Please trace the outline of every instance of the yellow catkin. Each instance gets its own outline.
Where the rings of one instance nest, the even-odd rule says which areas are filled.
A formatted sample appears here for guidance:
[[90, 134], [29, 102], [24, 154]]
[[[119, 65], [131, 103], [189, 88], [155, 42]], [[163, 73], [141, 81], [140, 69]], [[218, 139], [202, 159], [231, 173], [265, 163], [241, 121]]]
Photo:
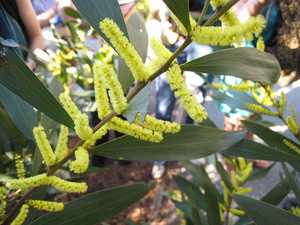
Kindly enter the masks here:
[[183, 77], [182, 78], [181, 70], [178, 64], [173, 64], [169, 69], [166, 74], [167, 79], [171, 89], [174, 90], [175, 97], [180, 97], [179, 101], [184, 107], [184, 108], [190, 117], [197, 122], [200, 123], [205, 119], [207, 118], [207, 112], [205, 112], [205, 108], [199, 103], [198, 104], [197, 100], [190, 90], [188, 89]]
[[49, 211], [62, 211], [64, 209], [64, 205], [63, 203], [55, 202], [46, 201], [40, 200], [28, 200], [27, 203], [28, 205], [38, 209], [40, 210]]
[[15, 158], [15, 163], [18, 176], [18, 178], [23, 179], [21, 178], [25, 178], [25, 170], [24, 163], [20, 160], [21, 158], [21, 156], [17, 154], [16, 154], [14, 158]]
[[55, 164], [56, 162], [56, 157], [48, 140], [45, 132], [43, 127], [40, 124], [38, 127], [34, 127], [33, 131], [34, 137], [42, 155], [45, 163], [47, 166], [51, 166]]
[[243, 81], [239, 84], [233, 85], [229, 84], [227, 85], [229, 90], [230, 89], [231, 89], [243, 92], [251, 91], [255, 91], [262, 86], [259, 84], [251, 84], [248, 82], [243, 82]]
[[129, 41], [124, 35], [124, 34], [117, 25], [114, 21], [108, 18], [105, 18], [104, 20], [100, 22], [100, 28], [107, 38], [109, 38], [111, 43], [114, 47], [116, 50], [124, 60], [131, 71], [134, 78], [139, 81], [148, 81], [150, 75], [145, 67], [142, 59]]
[[286, 96], [284, 92], [282, 90], [280, 97], [279, 106], [280, 104], [280, 114], [283, 115], [286, 109], [287, 103]]
[[105, 125], [99, 129], [95, 132], [94, 133], [92, 137], [93, 138], [91, 138], [86, 141], [85, 142], [82, 146], [83, 148], [88, 149], [95, 145], [95, 144], [97, 140], [102, 138], [103, 136], [107, 134], [108, 131], [107, 126], [108, 125]]
[[89, 154], [87, 150], [82, 147], [78, 147], [78, 148], [75, 152], [75, 154], [76, 160], [72, 161], [69, 166], [71, 171], [73, 171], [75, 173], [84, 173], [87, 169], [89, 165]]
[[94, 78], [95, 82], [94, 83], [95, 94], [95, 98], [97, 105], [97, 109], [99, 118], [102, 119], [107, 116], [111, 113], [110, 105], [109, 104], [109, 100], [106, 88], [105, 82], [106, 82], [102, 76], [101, 71], [101, 64], [100, 62], [96, 62], [93, 66]]
[[242, 210], [238, 209], [232, 209], [228, 210], [233, 214], [236, 215], [241, 216], [245, 214], [246, 213]]
[[[178, 27], [179, 31], [184, 35], [187, 36], [188, 32], [190, 32], [190, 30], [187, 30], [183, 24], [181, 22], [175, 15], [174, 13], [170, 12], [170, 15], [172, 19], [173, 19], [175, 23]], [[193, 19], [191, 15], [189, 13], [189, 19], [191, 27], [191, 29], [197, 25], [197, 22]]]
[[5, 217], [6, 213], [6, 208], [7, 204], [5, 199], [6, 199], [5, 189], [4, 187], [0, 187], [0, 224], [4, 223], [3, 222], [3, 218]]
[[151, 116], [147, 115], [146, 116], [144, 121], [142, 123], [140, 120], [140, 114], [137, 114], [137, 116], [134, 121], [136, 123], [143, 126], [145, 128], [146, 128], [160, 132], [171, 133], [173, 134], [179, 132], [181, 127], [180, 128], [180, 124], [173, 122], [166, 121], [157, 119]]
[[210, 3], [210, 4], [213, 8], [214, 9], [217, 7], [221, 6], [229, 1], [227, 0], [211, 0]]
[[20, 189], [26, 189], [36, 187], [43, 185], [48, 185], [50, 182], [47, 175], [44, 173], [45, 174], [40, 174], [35, 176], [21, 179], [13, 179], [8, 181], [8, 186], [11, 190]]
[[18, 215], [17, 216], [13, 221], [11, 224], [12, 225], [19, 225], [23, 224], [23, 223], [25, 220], [28, 214], [29, 210], [29, 206], [27, 204], [23, 204]]
[[260, 36], [257, 41], [256, 48], [261, 51], [264, 51], [265, 49], [265, 44], [262, 37]]
[[73, 120], [74, 120], [75, 128], [75, 132], [82, 140], [86, 140], [90, 138], [92, 136], [93, 132], [92, 128], [89, 127], [89, 120], [87, 114], [81, 113], [77, 107], [75, 103], [74, 103], [69, 95], [65, 93], [61, 93], [59, 97], [60, 100], [64, 108], [68, 113]]
[[172, 54], [172, 52], [166, 48], [166, 47], [161, 41], [156, 38], [152, 37], [149, 41], [149, 42], [151, 48], [154, 52], [156, 56], [155, 58], [151, 60], [151, 62], [147, 65], [147, 69], [151, 75], [151, 73], [152, 73], [161, 67], [162, 63], [166, 61]]
[[285, 145], [297, 153], [300, 154], [300, 148], [295, 145], [286, 139], [284, 139], [283, 142]]
[[288, 127], [293, 134], [297, 135], [299, 133], [299, 129], [298, 125], [294, 119], [292, 117], [288, 116], [286, 119], [286, 120]]
[[68, 136], [69, 132], [68, 127], [61, 125], [60, 128], [60, 133], [58, 138], [57, 145], [55, 149], [54, 153], [56, 157], [57, 162], [61, 161], [68, 153]]
[[110, 121], [108, 123], [108, 128], [131, 136], [135, 138], [151, 142], [159, 143], [163, 138], [160, 132], [149, 130], [151, 129], [147, 129], [135, 124], [131, 124], [127, 121], [125, 121], [117, 117], [115, 117]]
[[246, 23], [241, 23], [237, 25], [232, 26], [220, 27], [203, 27], [199, 26], [195, 27], [192, 32], [191, 30], [192, 40], [199, 44], [206, 45], [232, 46], [234, 44], [240, 44], [246, 41], [252, 41], [254, 38], [254, 36], [259, 36], [263, 29], [265, 25], [265, 20], [263, 16], [259, 15], [260, 16], [250, 18]]
[[278, 113], [274, 112], [273, 112], [270, 110], [262, 106], [250, 103], [244, 103], [245, 106], [251, 110], [255, 111], [259, 113], [273, 116], [278, 116]]
[[240, 23], [238, 19], [237, 14], [231, 9], [230, 9], [226, 12], [220, 17], [220, 21], [221, 21], [223, 26], [234, 26], [239, 24]]
[[105, 85], [108, 90], [110, 101], [114, 109], [117, 114], [122, 114], [123, 111], [127, 108], [128, 104], [121, 85], [119, 81], [116, 73], [111, 65], [105, 64], [103, 63], [98, 67], [100, 71], [99, 71], [105, 81]]
[[49, 180], [51, 185], [55, 188], [59, 190], [71, 193], [82, 193], [86, 192], [88, 187], [85, 182], [74, 182], [68, 181], [58, 177], [54, 176], [49, 176]]

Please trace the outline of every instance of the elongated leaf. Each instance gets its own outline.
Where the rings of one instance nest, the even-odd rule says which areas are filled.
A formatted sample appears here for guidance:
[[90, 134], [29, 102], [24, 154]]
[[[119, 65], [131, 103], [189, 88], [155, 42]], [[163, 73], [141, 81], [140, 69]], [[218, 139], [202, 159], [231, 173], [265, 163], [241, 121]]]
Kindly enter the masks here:
[[283, 166], [284, 173], [289, 184], [291, 188], [291, 189], [295, 195], [297, 199], [300, 199], [300, 192], [299, 183], [297, 183], [295, 175], [291, 175], [293, 174], [288, 170], [287, 166], [283, 163], [282, 164], [282, 168]]
[[127, 119], [129, 123], [132, 123], [135, 118], [137, 113], [140, 113], [140, 117], [141, 121], [144, 121], [145, 117], [146, 116], [149, 103], [150, 89], [150, 83], [148, 83], [146, 87], [142, 90], [130, 101], [130, 105], [127, 108], [123, 113], [124, 115]]
[[73, 128], [74, 124], [72, 120], [68, 114], [57, 100], [53, 96], [50, 92], [37, 77], [27, 66], [17, 53], [12, 49], [8, 48], [5, 53], [5, 60], [0, 60], [0, 83], [12, 92], [34, 107], [47, 115], [51, 118], [62, 124], [71, 128]]
[[[146, 30], [144, 18], [138, 12], [134, 12], [130, 17], [126, 23], [126, 25], [129, 35], [130, 41], [134, 48], [142, 59], [145, 62], [147, 55], [148, 41], [148, 37], [147, 30]], [[125, 62], [121, 57], [119, 57], [118, 66], [118, 78], [122, 86], [124, 92], [126, 93], [128, 89], [133, 83], [134, 79], [131, 72]]]
[[195, 200], [195, 202], [200, 209], [206, 210], [206, 206], [204, 196], [198, 187], [193, 183], [181, 176], [175, 175], [173, 175], [173, 178], [180, 190], [184, 193], [190, 198], [191, 197], [191, 193], [193, 193], [193, 197]]
[[253, 221], [254, 223], [258, 225], [275, 224], [283, 224], [296, 225], [300, 224], [300, 217], [293, 214], [289, 212], [269, 204], [256, 200], [252, 198], [241, 195], [234, 194], [233, 197], [236, 202], [245, 212]]
[[221, 177], [222, 180], [226, 186], [229, 190], [232, 190], [232, 185], [228, 174], [221, 163], [218, 160], [216, 163], [216, 168]]
[[163, 0], [168, 7], [175, 15], [180, 21], [183, 24], [187, 31], [189, 31], [191, 30], [191, 26], [189, 16], [189, 8], [188, 1], [186, 0]]
[[261, 124], [250, 121], [243, 121], [243, 123], [251, 132], [255, 134], [259, 137], [267, 144], [271, 147], [274, 148], [279, 149], [286, 152], [291, 155], [293, 155], [299, 159], [299, 154], [284, 144], [283, 140], [285, 139], [300, 149], [300, 145], [292, 140], [281, 134], [270, 129], [269, 128], [262, 125]]
[[[110, 43], [109, 39], [105, 36], [99, 27], [99, 24], [103, 19], [108, 18], [112, 19], [120, 28], [126, 37], [128, 37], [128, 34], [119, 4], [117, 0], [84, 0], [86, 1], [78, 0], [72, 0], [77, 9], [80, 13], [93, 28], [95, 31], [99, 33], [104, 40], [108, 43]], [[113, 47], [111, 44], [110, 45]]]
[[279, 78], [280, 74], [280, 67], [278, 62], [275, 57], [270, 54], [260, 51], [254, 48], [244, 47], [238, 48], [233, 48], [222, 50], [209, 54], [186, 63], [181, 65], [181, 69], [200, 73], [205, 73], [217, 75], [230, 75], [257, 82], [276, 83]]
[[294, 155], [281, 150], [276, 148], [272, 148], [262, 144], [253, 141], [248, 139], [245, 139], [227, 149], [221, 153], [237, 156], [254, 159], [259, 159], [271, 161], [284, 162], [299, 162], [299, 157], [295, 157]]
[[212, 182], [205, 170], [204, 166], [202, 165], [200, 165], [200, 176], [202, 177], [203, 181], [203, 188], [205, 193], [204, 198], [205, 196], [206, 205], [207, 219], [208, 217], [209, 224], [213, 224], [216, 225], [221, 224], [221, 221], [219, 211], [219, 203], [218, 199], [220, 199], [220, 195], [215, 186]]
[[[110, 158], [129, 160], [156, 161], [174, 161], [199, 158], [207, 156], [223, 150], [236, 143], [242, 139], [245, 135], [245, 131], [225, 132], [227, 131], [220, 130], [213, 128], [197, 125], [182, 125], [180, 133], [172, 134], [165, 134], [163, 142], [157, 143], [152, 143], [133, 138], [129, 136], [124, 136], [91, 149], [91, 153], [101, 155]], [[217, 137], [218, 141], [215, 141]]]
[[[278, 205], [286, 196], [290, 191], [290, 187], [287, 181], [287, 179], [284, 179], [279, 183], [263, 197], [262, 196], [261, 201], [274, 205]], [[249, 217], [246, 215], [244, 215], [237, 221], [235, 225], [240, 225], [249, 224], [250, 220], [251, 221]]]
[[70, 225], [92, 225], [108, 219], [113, 216], [117, 214], [135, 202], [139, 200], [145, 196], [150, 190], [154, 188], [154, 182], [149, 186], [144, 183], [137, 183], [103, 190], [84, 196], [73, 201], [65, 205], [65, 209], [60, 212], [51, 212], [44, 215], [31, 224], [34, 225], [47, 225], [51, 224]]
[[32, 140], [34, 140], [32, 129], [39, 124], [38, 123], [33, 107], [13, 93], [2, 85], [0, 83], [0, 98], [6, 109], [10, 115], [11, 118], [18, 128], [23, 132], [26, 137]]

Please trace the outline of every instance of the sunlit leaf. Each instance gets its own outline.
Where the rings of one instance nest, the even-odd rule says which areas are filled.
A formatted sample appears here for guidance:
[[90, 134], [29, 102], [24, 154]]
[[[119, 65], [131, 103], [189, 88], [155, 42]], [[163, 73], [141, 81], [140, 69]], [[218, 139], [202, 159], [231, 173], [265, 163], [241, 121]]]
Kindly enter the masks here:
[[[121, 137], [91, 149], [92, 153], [104, 156], [110, 158], [129, 160], [156, 161], [174, 161], [192, 159], [204, 157], [221, 151], [238, 142], [245, 136], [245, 131], [239, 131], [229, 132], [213, 128], [197, 125], [182, 125], [181, 132], [174, 134], [164, 134], [164, 140], [159, 143], [153, 143], [141, 140], [128, 136]], [[215, 141], [217, 137], [218, 141]]]
[[65, 209], [60, 212], [50, 212], [40, 217], [34, 222], [30, 224], [35, 225], [47, 225], [51, 224], [70, 225], [70, 224], [75, 225], [92, 225], [108, 219], [113, 216], [125, 209], [132, 204], [144, 197], [150, 190], [154, 188], [154, 183], [149, 186], [144, 183], [137, 183], [98, 191], [93, 193], [79, 198], [65, 205]]
[[181, 65], [181, 69], [200, 73], [206, 73], [216, 75], [230, 75], [253, 81], [270, 83], [271, 84], [276, 83], [279, 78], [280, 74], [280, 67], [278, 62], [275, 57], [270, 54], [261, 51], [254, 48], [246, 47], [240, 47], [238, 48], [232, 48], [218, 51], [193, 60]]

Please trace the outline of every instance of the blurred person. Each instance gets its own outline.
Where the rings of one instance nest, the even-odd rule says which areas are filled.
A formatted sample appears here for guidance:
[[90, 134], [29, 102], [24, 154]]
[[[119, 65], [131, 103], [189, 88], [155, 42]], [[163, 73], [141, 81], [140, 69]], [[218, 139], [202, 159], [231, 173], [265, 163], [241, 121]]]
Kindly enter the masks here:
[[54, 25], [56, 34], [58, 38], [66, 39], [67, 41], [70, 36], [70, 31], [66, 25], [62, 21], [70, 21], [75, 19], [65, 14], [64, 9], [70, 7], [76, 9], [74, 5], [71, 0], [30, 0], [36, 14], [37, 19], [39, 22], [45, 42], [44, 49], [47, 50], [47, 49], [56, 50], [57, 48], [55, 43], [56, 41], [51, 25], [52, 24]]
[[[38, 49], [43, 49], [43, 38], [35, 13], [31, 4], [29, 0], [9, 0], [11, 1], [4, 0], [0, 0], [0, 36], [4, 39], [12, 39], [17, 42], [20, 46], [24, 46], [28, 48], [33, 53]], [[21, 48], [15, 48], [19, 55], [23, 58], [30, 69], [33, 70], [36, 66], [35, 62], [30, 58], [28, 52], [20, 49]]]

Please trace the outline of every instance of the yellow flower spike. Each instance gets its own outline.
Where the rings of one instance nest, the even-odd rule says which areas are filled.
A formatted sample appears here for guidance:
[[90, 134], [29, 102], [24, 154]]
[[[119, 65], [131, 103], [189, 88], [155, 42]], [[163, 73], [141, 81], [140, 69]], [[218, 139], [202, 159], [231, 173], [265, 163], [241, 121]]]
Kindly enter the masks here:
[[88, 139], [82, 146], [83, 148], [87, 149], [91, 148], [95, 144], [97, 140], [102, 138], [103, 136], [107, 134], [108, 130], [107, 125], [105, 125], [99, 129], [93, 134], [92, 138]]
[[230, 209], [229, 211], [233, 214], [238, 216], [242, 216], [246, 213], [242, 210], [238, 209]]
[[[172, 19], [173, 19], [175, 23], [178, 27], [178, 28], [183, 35], [187, 36], [189, 31], [187, 31], [185, 27], [175, 15], [173, 12], [170, 12], [170, 15]], [[197, 25], [197, 22], [193, 19], [191, 15], [189, 13], [189, 18], [191, 26], [191, 29]]]
[[27, 204], [23, 204], [18, 215], [17, 216], [13, 221], [11, 224], [12, 225], [19, 225], [23, 224], [23, 223], [25, 220], [28, 214], [29, 210], [29, 206]]
[[222, 84], [220, 83], [212, 83], [213, 86], [218, 89], [223, 90], [224, 90], [224, 88]]
[[150, 61], [149, 65], [147, 65], [147, 69], [149, 72], [151, 74], [159, 68], [161, 67], [163, 61], [164, 63], [172, 54], [172, 52], [166, 48], [166, 47], [161, 41], [156, 38], [152, 37], [149, 41], [150, 46], [156, 55], [156, 57]]
[[76, 160], [72, 161], [69, 166], [71, 171], [73, 171], [75, 173], [84, 173], [87, 169], [89, 165], [89, 154], [87, 150], [82, 147], [78, 147], [78, 148], [75, 152], [75, 154]]
[[242, 81], [240, 84], [232, 85], [228, 84], [228, 89], [231, 89], [243, 92], [251, 91], [255, 91], [262, 86], [259, 84], [250, 84], [246, 82]]
[[292, 205], [291, 209], [292, 213], [299, 216], [300, 214], [300, 207], [298, 206], [293, 207]]
[[68, 181], [58, 177], [54, 176], [49, 176], [49, 180], [51, 185], [55, 188], [59, 190], [71, 193], [83, 193], [87, 191], [88, 187], [86, 183], [84, 182], [74, 182]]
[[247, 167], [246, 166], [245, 159], [241, 157], [239, 157], [237, 158], [239, 165], [240, 169], [243, 170]]
[[297, 135], [299, 133], [299, 129], [298, 125], [294, 119], [292, 117], [288, 116], [286, 119], [286, 120], [288, 127], [293, 134]]
[[262, 106], [250, 103], [244, 103], [245, 106], [249, 108], [249, 109], [257, 112], [260, 113], [273, 116], [278, 116], [278, 113], [274, 112], [273, 112], [270, 110], [266, 108], [265, 108]]
[[223, 26], [232, 26], [239, 25], [240, 23], [238, 19], [237, 14], [231, 9], [230, 8], [227, 12], [220, 17], [220, 21], [222, 22]]
[[109, 104], [109, 99], [107, 93], [107, 91], [105, 85], [105, 81], [102, 76], [101, 71], [101, 64], [100, 62], [96, 62], [93, 66], [94, 77], [95, 81], [94, 84], [95, 94], [95, 98], [97, 105], [98, 115], [100, 119], [102, 119], [107, 116], [111, 113], [111, 110]]
[[15, 162], [17, 173], [19, 175], [17, 175], [19, 179], [25, 178], [25, 170], [24, 163], [20, 160], [21, 156], [17, 154], [15, 154], [14, 159], [15, 157]]
[[173, 134], [179, 132], [181, 127], [180, 128], [180, 124], [173, 122], [166, 121], [157, 119], [151, 116], [147, 115], [146, 116], [144, 121], [142, 123], [140, 120], [140, 114], [137, 114], [137, 115], [134, 121], [137, 124], [141, 125], [145, 128], [146, 128], [160, 132], [171, 133]]
[[279, 103], [280, 107], [280, 114], [283, 115], [286, 109], [287, 103], [286, 96], [284, 92], [282, 90]]
[[265, 25], [265, 20], [261, 15], [251, 18], [245, 23], [232, 26], [224, 27], [203, 27], [199, 26], [195, 27], [192, 32], [191, 30], [192, 40], [199, 44], [206, 45], [217, 45], [226, 46], [236, 44], [240, 44], [244, 42], [244, 38], [246, 38], [246, 41], [251, 41], [254, 39], [253, 34], [258, 37]]
[[199, 123], [200, 123], [205, 119], [207, 118], [207, 112], [203, 111], [206, 109], [199, 103], [198, 103], [196, 98], [195, 97], [187, 87], [187, 86], [181, 74], [181, 70], [178, 64], [173, 64], [169, 69], [166, 74], [167, 80], [170, 85], [171, 89], [174, 90], [174, 93], [176, 97], [180, 97], [179, 101], [184, 107], [184, 108], [188, 114], [191, 118]]
[[295, 122], [298, 126], [298, 121], [296, 111], [294, 106], [293, 105], [289, 108], [291, 109], [292, 118]]
[[242, 187], [238, 187], [236, 190], [236, 194], [244, 195], [245, 194], [252, 191], [254, 189], [251, 187], [246, 188]]
[[159, 143], [163, 138], [161, 134], [161, 133], [147, 129], [135, 124], [131, 124], [127, 121], [125, 121], [117, 117], [114, 117], [113, 119], [108, 122], [108, 128], [111, 129], [118, 131], [118, 132], [126, 134], [131, 136], [135, 138], [151, 142]]
[[297, 153], [300, 154], [300, 148], [299, 148], [295, 145], [291, 143], [291, 142], [286, 139], [284, 139], [283, 142], [285, 145]]
[[55, 164], [56, 162], [56, 157], [48, 140], [45, 132], [44, 131], [44, 126], [43, 128], [40, 124], [38, 127], [34, 127], [33, 130], [34, 137], [42, 155], [45, 163], [47, 166], [51, 166]]
[[238, 188], [237, 177], [237, 173], [236, 175], [235, 171], [232, 170], [230, 171], [231, 175], [233, 188], [236, 190]]
[[89, 119], [87, 115], [88, 114], [81, 113], [69, 95], [65, 93], [61, 93], [59, 97], [60, 100], [64, 108], [68, 113], [73, 120], [74, 120], [75, 128], [75, 132], [82, 140], [86, 140], [90, 138], [92, 136], [93, 132], [92, 128], [89, 127]]
[[265, 44], [262, 37], [260, 36], [257, 41], [256, 48], [261, 51], [264, 51], [265, 49]]
[[69, 132], [68, 127], [61, 125], [60, 127], [60, 131], [57, 143], [57, 145], [54, 152], [56, 157], [57, 162], [61, 161], [68, 153], [68, 136]]
[[4, 216], [5, 218], [6, 212], [6, 208], [7, 204], [5, 200], [6, 198], [5, 189], [4, 187], [0, 187], [0, 224], [2, 224], [1, 221], [3, 221]]
[[52, 202], [40, 200], [28, 200], [27, 203], [27, 205], [31, 206], [40, 210], [49, 211], [53, 211], [57, 212], [58, 211], [62, 211], [64, 208], [64, 204], [59, 202]]
[[109, 89], [109, 93], [110, 101], [111, 102], [114, 109], [117, 114], [122, 114], [122, 113], [128, 106], [127, 100], [124, 94], [122, 87], [114, 70], [112, 66], [108, 64], [100, 64], [98, 68], [99, 72], [102, 76], [105, 81], [105, 87]]
[[139, 81], [148, 81], [150, 75], [145, 67], [142, 59], [134, 48], [133, 46], [124, 35], [124, 34], [117, 25], [114, 21], [108, 18], [105, 18], [104, 20], [100, 22], [99, 26], [102, 31], [110, 41], [115, 48], [116, 50], [124, 60], [131, 71], [133, 75], [134, 78]]
[[75, 127], [74, 126], [76, 134], [83, 140], [87, 140], [92, 137], [93, 133], [93, 131], [91, 127], [89, 125], [89, 119], [87, 114], [80, 114], [82, 113], [78, 114], [74, 121]]
[[8, 181], [8, 188], [12, 190], [21, 189], [27, 189], [40, 186], [43, 185], [48, 185], [50, 182], [47, 175], [44, 173], [45, 174], [40, 174], [35, 176], [21, 179], [13, 179]]

